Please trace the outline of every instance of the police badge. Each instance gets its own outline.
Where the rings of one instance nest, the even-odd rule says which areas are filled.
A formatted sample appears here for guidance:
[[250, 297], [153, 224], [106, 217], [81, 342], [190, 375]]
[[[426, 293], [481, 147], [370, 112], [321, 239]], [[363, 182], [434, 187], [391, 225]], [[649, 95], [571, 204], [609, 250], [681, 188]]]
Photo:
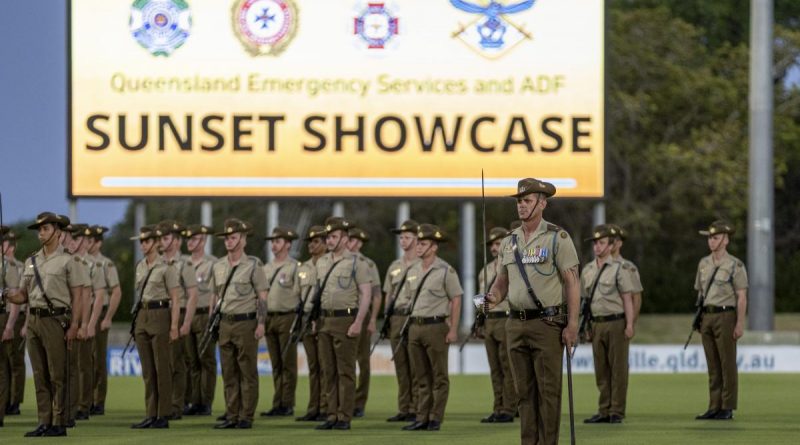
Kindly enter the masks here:
[[186, 0], [135, 0], [132, 5], [129, 23], [130, 29], [133, 36], [139, 44], [155, 56], [169, 56], [176, 49], [183, 45], [188, 37], [191, 26], [191, 14]]
[[252, 56], [267, 55], [278, 55], [284, 50], [293, 38], [297, 30], [298, 18], [298, 10], [293, 0], [237, 0], [234, 4], [232, 10], [232, 22], [234, 32], [245, 48]]
[[365, 42], [368, 49], [372, 50], [377, 49], [384, 49], [386, 44], [398, 34], [398, 18], [382, 3], [368, 3], [365, 8], [362, 8], [358, 16], [354, 18], [354, 34], [360, 38], [359, 40]]
[[458, 39], [482, 56], [491, 59], [496, 59], [507, 53], [514, 47], [527, 39], [532, 39], [530, 33], [525, 30], [522, 25], [517, 25], [506, 16], [530, 9], [536, 0], [523, 0], [508, 4], [495, 0], [490, 0], [487, 5], [478, 4], [463, 0], [450, 0], [451, 4], [458, 9], [478, 16], [465, 25], [460, 25], [458, 29], [452, 33], [452, 37]]

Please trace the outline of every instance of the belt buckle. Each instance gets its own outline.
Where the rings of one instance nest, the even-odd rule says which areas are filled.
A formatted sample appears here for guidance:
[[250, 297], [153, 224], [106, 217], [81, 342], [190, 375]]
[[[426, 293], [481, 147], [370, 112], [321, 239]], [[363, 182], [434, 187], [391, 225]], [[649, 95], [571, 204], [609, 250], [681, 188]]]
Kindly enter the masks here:
[[528, 320], [527, 319], [527, 311], [524, 309], [523, 309], [519, 311], [518, 316], [519, 320], [524, 321]]
[[541, 311], [543, 316], [544, 317], [553, 317], [557, 315], [557, 310], [553, 307], [547, 307], [549, 308], [545, 308]]

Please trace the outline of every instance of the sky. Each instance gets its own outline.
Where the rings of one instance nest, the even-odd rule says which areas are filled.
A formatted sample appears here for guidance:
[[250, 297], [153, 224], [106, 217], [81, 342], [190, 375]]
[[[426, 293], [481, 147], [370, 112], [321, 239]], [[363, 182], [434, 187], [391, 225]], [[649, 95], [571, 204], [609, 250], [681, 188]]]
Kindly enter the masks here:
[[[31, 1], [4, 1], [0, 16], [0, 192], [2, 196], [4, 223], [12, 223], [32, 219], [40, 212], [47, 210], [67, 214], [69, 210], [66, 179], [67, 125], [66, 1], [51, 1], [46, 3]], [[116, 199], [81, 199], [77, 205], [79, 222], [111, 226], [123, 218], [128, 201]], [[796, 66], [791, 73], [790, 83], [800, 84], [800, 69]]]

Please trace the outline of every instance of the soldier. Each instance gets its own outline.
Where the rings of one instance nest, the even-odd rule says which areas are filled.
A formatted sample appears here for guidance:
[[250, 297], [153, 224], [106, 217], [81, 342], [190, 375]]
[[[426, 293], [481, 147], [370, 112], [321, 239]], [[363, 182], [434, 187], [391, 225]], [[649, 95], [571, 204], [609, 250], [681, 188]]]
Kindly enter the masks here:
[[140, 360], [145, 388], [146, 419], [130, 427], [136, 429], [158, 429], [169, 428], [169, 417], [173, 413], [172, 402], [172, 343], [179, 341], [180, 300], [181, 290], [180, 278], [177, 268], [168, 264], [158, 251], [159, 237], [156, 226], [152, 225], [141, 226], [139, 235], [130, 239], [139, 241], [143, 258], [136, 266], [135, 284], [136, 292], [134, 323], [135, 321], [134, 337]]
[[352, 227], [348, 232], [349, 238], [347, 249], [361, 258], [367, 263], [370, 276], [372, 297], [370, 309], [367, 315], [369, 322], [364, 324], [359, 338], [357, 350], [358, 380], [354, 402], [355, 406], [353, 414], [354, 417], [363, 417], [365, 413], [365, 408], [369, 392], [371, 370], [370, 365], [370, 355], [371, 337], [376, 331], [376, 322], [381, 303], [381, 291], [379, 271], [374, 261], [361, 253], [361, 248], [369, 240], [369, 236], [362, 228]]
[[[308, 378], [309, 382], [309, 401], [306, 415], [294, 419], [298, 421], [326, 421], [327, 405], [327, 398], [324, 393], [322, 385], [323, 380], [322, 373], [324, 372], [319, 361], [319, 339], [316, 325], [304, 330], [302, 340], [306, 355], [309, 372]], [[300, 266], [296, 283], [304, 302], [303, 311], [306, 318], [313, 308], [313, 299], [318, 283], [316, 272], [316, 263], [326, 252], [325, 236], [326, 232], [324, 226], [313, 226], [308, 230], [308, 235], [305, 239], [308, 243], [307, 247], [311, 258]]]
[[486, 296], [490, 309], [504, 300], [508, 300], [510, 313], [506, 328], [509, 357], [519, 403], [521, 422], [521, 442], [525, 444], [554, 444], [558, 442], [561, 411], [562, 377], [562, 364], [564, 347], [571, 349], [577, 339], [579, 294], [578, 259], [574, 245], [568, 233], [543, 219], [543, 212], [547, 205], [547, 200], [557, 192], [552, 184], [532, 178], [519, 180], [516, 194], [512, 195], [517, 201], [517, 213], [523, 224], [502, 241], [497, 261], [499, 266], [494, 285]]
[[[513, 422], [517, 402], [511, 374], [508, 356], [505, 326], [509, 313], [508, 301], [504, 301], [486, 313], [486, 318], [483, 329], [484, 342], [487, 354], [494, 398], [493, 411], [489, 416], [481, 419], [481, 423], [508, 423]], [[511, 232], [501, 226], [490, 229], [487, 244], [493, 259], [479, 274], [479, 290], [481, 294], [485, 294], [487, 289], [491, 288], [496, 278], [498, 266], [497, 258], [502, 240]]]
[[[3, 345], [2, 350], [6, 353], [0, 359], [0, 373], [4, 367], [7, 373], [4, 387], [1, 383], [0, 391], [7, 391], [5, 400], [0, 395], [0, 410], [7, 415], [20, 415], [19, 407], [23, 400], [26, 369], [25, 370], [24, 345], [25, 338], [21, 331], [26, 319], [27, 305], [17, 305], [0, 299], [0, 305], [4, 304], [8, 319], [4, 322], [0, 321], [0, 325], [3, 329], [2, 337]], [[6, 226], [2, 226], [2, 252], [0, 252], [0, 261], [3, 261], [2, 272], [0, 276], [0, 290], [5, 287], [18, 288], [24, 265], [16, 259], [15, 254], [18, 235], [14, 230]], [[2, 424], [2, 414], [0, 414], [0, 427]], [[4, 317], [0, 314], [0, 320]], [[1, 401], [6, 400], [7, 404]]]
[[457, 341], [461, 302], [463, 293], [456, 270], [437, 256], [439, 244], [448, 241], [446, 234], [437, 226], [430, 224], [419, 224], [416, 251], [420, 260], [413, 264], [408, 272], [405, 292], [411, 300], [408, 336], [408, 348], [418, 399], [415, 421], [401, 429], [436, 431], [440, 430], [449, 394], [448, 357], [449, 344]]
[[709, 406], [706, 412], [695, 417], [699, 419], [732, 420], [733, 410], [737, 409], [738, 379], [736, 356], [736, 343], [743, 334], [747, 303], [747, 294], [748, 282], [746, 269], [742, 261], [727, 252], [727, 247], [735, 229], [728, 221], [713, 221], [707, 230], [699, 231], [701, 235], [706, 236], [710, 254], [700, 260], [694, 286], [699, 294], [699, 303], [702, 307], [702, 319], [700, 332], [708, 366], [709, 380]]
[[97, 273], [101, 273], [106, 286], [99, 315], [100, 324], [95, 336], [94, 345], [94, 368], [92, 404], [89, 411], [89, 415], [104, 415], [107, 390], [107, 359], [108, 337], [113, 318], [119, 306], [121, 298], [121, 288], [117, 269], [114, 263], [101, 252], [105, 232], [110, 230], [106, 227], [95, 225], [90, 228], [94, 242], [89, 249], [89, 254], [96, 266]]
[[189, 257], [181, 253], [183, 225], [173, 220], [166, 220], [159, 223], [156, 228], [156, 233], [160, 238], [160, 246], [164, 260], [168, 265], [175, 268], [178, 272], [180, 285], [180, 308], [179, 333], [181, 340], [171, 342], [172, 358], [172, 388], [173, 392], [172, 403], [172, 413], [168, 416], [168, 420], [180, 420], [184, 411], [188, 412], [188, 408], [185, 404], [187, 373], [185, 347], [185, 338], [190, 333], [193, 319], [197, 305], [197, 279], [194, 267]]
[[632, 262], [622, 257], [621, 253], [621, 249], [627, 237], [627, 231], [620, 226], [615, 224], [609, 224], [609, 227], [617, 231], [616, 242], [613, 244], [611, 254], [614, 259], [622, 262], [625, 266], [622, 271], [631, 274], [630, 278], [634, 288], [632, 295], [632, 299], [634, 310], [634, 325], [638, 320], [642, 303], [642, 296], [643, 288], [641, 282], [641, 278], [637, 266]]
[[61, 231], [69, 223], [53, 213], [45, 212], [38, 215], [34, 223], [27, 228], [37, 231], [42, 248], [26, 261], [19, 288], [7, 292], [7, 301], [16, 304], [30, 303], [27, 339], [36, 392], [39, 425], [36, 429], [25, 434], [26, 437], [50, 436], [66, 436], [68, 377], [68, 357], [73, 341], [77, 336], [79, 327], [77, 323], [70, 323], [70, 312], [81, 314], [81, 289], [89, 283], [78, 262], [60, 246]]
[[340, 217], [329, 217], [326, 221], [326, 242], [328, 253], [317, 261], [317, 277], [320, 281], [321, 293], [320, 300], [321, 314], [319, 331], [320, 343], [320, 360], [323, 370], [324, 383], [323, 387], [327, 397], [328, 416], [326, 421], [315, 428], [322, 430], [349, 430], [354, 409], [356, 352], [358, 341], [370, 305], [371, 285], [367, 262], [346, 249], [349, 240], [348, 231], [352, 226], [350, 222]]
[[591, 335], [596, 383], [599, 391], [598, 413], [583, 421], [589, 424], [604, 423], [621, 424], [625, 416], [628, 379], [628, 360], [629, 344], [634, 335], [634, 311], [632, 299], [633, 290], [632, 275], [628, 265], [613, 258], [611, 252], [618, 233], [613, 226], [601, 225], [594, 228], [592, 236], [585, 241], [592, 241], [595, 260], [586, 265], [581, 275], [581, 291], [585, 304], [589, 305], [591, 313]]
[[219, 328], [219, 345], [224, 387], [226, 412], [224, 421], [214, 426], [215, 429], [251, 429], [258, 398], [258, 381], [257, 356], [258, 342], [263, 335], [266, 312], [268, 283], [263, 271], [263, 263], [256, 257], [244, 254], [248, 234], [253, 230], [250, 224], [234, 218], [228, 218], [224, 223], [223, 231], [215, 235], [224, 239], [227, 256], [218, 260], [212, 267], [212, 285], [215, 291], [213, 306], [220, 302], [221, 321]]
[[91, 259], [89, 255], [89, 250], [94, 241], [90, 236], [92, 232], [89, 226], [84, 224], [73, 224], [69, 225], [71, 241], [68, 250], [80, 259], [86, 266], [91, 286], [86, 287], [84, 297], [84, 310], [83, 317], [87, 320], [85, 338], [77, 341], [77, 364], [77, 390], [71, 398], [70, 402], [75, 404], [76, 411], [75, 420], [88, 420], [92, 400], [93, 380], [95, 371], [94, 360], [94, 340], [97, 324], [105, 297], [105, 291], [106, 285], [103, 273]]
[[187, 227], [181, 235], [186, 239], [187, 249], [191, 255], [190, 260], [195, 269], [197, 284], [197, 306], [191, 324], [191, 330], [185, 338], [185, 349], [187, 362], [188, 380], [185, 403], [190, 409], [184, 414], [203, 416], [210, 415], [216, 384], [217, 364], [215, 348], [210, 346], [201, 356], [200, 346], [201, 340], [206, 330], [212, 308], [211, 301], [213, 294], [211, 268], [218, 258], [204, 253], [208, 237], [213, 231], [210, 227], [199, 224], [194, 224]]
[[275, 259], [264, 266], [264, 272], [269, 284], [269, 298], [267, 304], [267, 316], [265, 328], [265, 336], [273, 371], [274, 392], [271, 410], [261, 413], [262, 416], [290, 416], [294, 414], [295, 395], [297, 383], [297, 351], [296, 344], [291, 345], [286, 349], [290, 334], [290, 330], [296, 314], [296, 310], [301, 301], [299, 288], [295, 284], [300, 262], [288, 255], [293, 241], [299, 237], [294, 230], [283, 227], [276, 227], [266, 239], [270, 242], [270, 247]]
[[416, 420], [416, 404], [418, 400], [416, 388], [413, 384], [413, 380], [407, 342], [401, 342], [401, 330], [410, 314], [411, 302], [408, 292], [402, 292], [405, 286], [408, 269], [419, 260], [416, 252], [417, 234], [420, 225], [415, 221], [410, 219], [403, 222], [399, 228], [391, 229], [392, 233], [398, 235], [400, 247], [403, 251], [403, 255], [390, 264], [385, 277], [383, 289], [385, 296], [384, 307], [388, 309], [394, 301], [393, 313], [385, 322], [389, 322], [389, 336], [392, 350], [396, 351], [394, 355], [394, 363], [398, 385], [398, 413], [386, 420], [390, 422], [411, 421]]

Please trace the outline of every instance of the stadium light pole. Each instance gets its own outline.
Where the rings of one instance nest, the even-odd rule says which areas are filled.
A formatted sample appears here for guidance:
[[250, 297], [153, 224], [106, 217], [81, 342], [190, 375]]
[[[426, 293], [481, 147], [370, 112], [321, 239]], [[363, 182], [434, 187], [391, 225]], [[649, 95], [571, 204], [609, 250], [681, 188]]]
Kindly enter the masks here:
[[749, 85], [749, 194], [747, 265], [749, 269], [749, 329], [761, 331], [771, 331], [774, 327], [774, 191], [773, 164], [773, 77], [772, 72], [773, 0], [751, 0], [750, 70]]
[[[397, 209], [396, 220], [396, 227], [400, 227], [404, 221], [410, 219], [410, 201], [401, 201], [398, 205]], [[400, 245], [399, 237], [395, 237], [396, 251], [396, 255], [399, 259], [404, 253]]]

